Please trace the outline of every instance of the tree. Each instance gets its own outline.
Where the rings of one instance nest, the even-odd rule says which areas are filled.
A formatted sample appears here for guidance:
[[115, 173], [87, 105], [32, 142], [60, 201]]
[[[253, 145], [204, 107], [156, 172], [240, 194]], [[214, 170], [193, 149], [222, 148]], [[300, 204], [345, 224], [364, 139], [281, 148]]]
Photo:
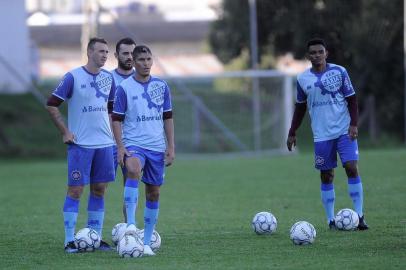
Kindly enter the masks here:
[[[377, 101], [378, 123], [387, 131], [401, 135], [403, 131], [403, 89], [404, 82], [403, 59], [403, 0], [388, 1], [384, 0], [285, 0], [257, 0], [257, 11], [259, 58], [263, 59], [266, 55], [279, 56], [291, 51], [297, 58], [303, 58], [305, 54], [305, 45], [307, 40], [316, 36], [324, 38], [328, 44], [329, 56], [329, 61], [346, 66], [361, 99], [369, 94], [375, 96]], [[224, 0], [222, 12], [220, 19], [212, 24], [209, 40], [213, 52], [225, 63], [239, 57], [242, 51], [249, 49], [249, 21], [248, 0]]]

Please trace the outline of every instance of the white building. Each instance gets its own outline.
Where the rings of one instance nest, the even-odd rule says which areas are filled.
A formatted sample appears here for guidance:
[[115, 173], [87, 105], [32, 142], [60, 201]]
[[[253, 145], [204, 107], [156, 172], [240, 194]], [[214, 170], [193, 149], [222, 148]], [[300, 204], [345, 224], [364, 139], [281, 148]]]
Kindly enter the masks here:
[[22, 93], [29, 90], [31, 78], [30, 44], [28, 31], [26, 23], [26, 19], [25, 0], [14, 0], [12, 1], [2, 1], [0, 4], [0, 33], [2, 40], [0, 43], [0, 93]]

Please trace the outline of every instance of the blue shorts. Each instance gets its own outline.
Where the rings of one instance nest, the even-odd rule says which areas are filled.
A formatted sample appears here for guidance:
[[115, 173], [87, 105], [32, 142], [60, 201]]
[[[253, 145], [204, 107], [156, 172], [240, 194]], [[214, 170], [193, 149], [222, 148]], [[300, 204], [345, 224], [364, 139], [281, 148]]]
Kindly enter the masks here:
[[339, 137], [339, 138], [326, 141], [314, 142], [315, 158], [315, 168], [319, 170], [329, 170], [337, 167], [337, 153], [339, 154], [341, 161], [343, 165], [349, 161], [357, 161], [359, 158], [357, 140], [352, 140], [348, 137], [350, 136], [346, 134]]
[[86, 148], [73, 144], [69, 145], [67, 150], [68, 170], [68, 186], [77, 186], [86, 185], [90, 183], [101, 183], [114, 181], [115, 177], [113, 159], [113, 146], [103, 148], [93, 149]]
[[142, 178], [142, 182], [152, 185], [157, 186], [161, 186], [164, 182], [164, 174], [165, 164], [164, 160], [165, 154], [162, 152], [158, 152], [142, 148], [135, 146], [130, 146], [125, 148], [130, 152], [131, 156], [140, 159], [141, 165], [143, 172]]

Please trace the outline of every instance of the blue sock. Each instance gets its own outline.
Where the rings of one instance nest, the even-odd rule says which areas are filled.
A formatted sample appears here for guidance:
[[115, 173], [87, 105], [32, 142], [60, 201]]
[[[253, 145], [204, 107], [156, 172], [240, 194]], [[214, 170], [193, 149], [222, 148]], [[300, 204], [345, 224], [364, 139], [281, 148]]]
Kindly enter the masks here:
[[104, 217], [104, 197], [99, 197], [94, 195], [90, 193], [88, 201], [88, 218], [87, 225], [88, 227], [93, 229], [98, 233], [100, 237], [102, 236], [102, 232]]
[[127, 224], [132, 224], [136, 225], [136, 212], [138, 197], [138, 181], [137, 179], [127, 178], [125, 183], [124, 192], [124, 203], [126, 211], [127, 219]]
[[327, 219], [328, 223], [329, 222], [334, 219], [335, 214], [334, 213], [334, 207], [335, 197], [334, 184], [325, 184], [321, 183], [321, 188], [320, 186], [321, 192], [321, 198], [325, 211]]
[[158, 201], [154, 202], [150, 201], [146, 201], [146, 206], [144, 212], [144, 227], [145, 225], [144, 232], [144, 245], [150, 245], [150, 243], [153, 231], [157, 222], [157, 220], [159, 212], [159, 203]]
[[74, 199], [68, 196], [66, 196], [63, 208], [64, 225], [65, 231], [65, 238], [64, 245], [71, 241], [74, 241], [75, 226], [76, 226], [77, 219], [79, 208], [79, 200]]
[[361, 179], [358, 175], [357, 177], [353, 178], [348, 178], [348, 192], [353, 202], [353, 206], [355, 211], [361, 218], [363, 215], [363, 189]]

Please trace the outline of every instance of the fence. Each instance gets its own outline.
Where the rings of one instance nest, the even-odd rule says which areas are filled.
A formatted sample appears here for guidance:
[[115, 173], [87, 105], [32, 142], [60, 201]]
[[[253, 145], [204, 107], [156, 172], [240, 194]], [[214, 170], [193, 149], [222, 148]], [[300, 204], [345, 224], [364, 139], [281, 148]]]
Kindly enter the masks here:
[[293, 80], [291, 76], [272, 70], [248, 71], [228, 72], [211, 76], [169, 77], [165, 78], [171, 87], [175, 117], [176, 144], [178, 152], [189, 153], [224, 153], [274, 151], [285, 151], [285, 142], [292, 115], [293, 105]]

